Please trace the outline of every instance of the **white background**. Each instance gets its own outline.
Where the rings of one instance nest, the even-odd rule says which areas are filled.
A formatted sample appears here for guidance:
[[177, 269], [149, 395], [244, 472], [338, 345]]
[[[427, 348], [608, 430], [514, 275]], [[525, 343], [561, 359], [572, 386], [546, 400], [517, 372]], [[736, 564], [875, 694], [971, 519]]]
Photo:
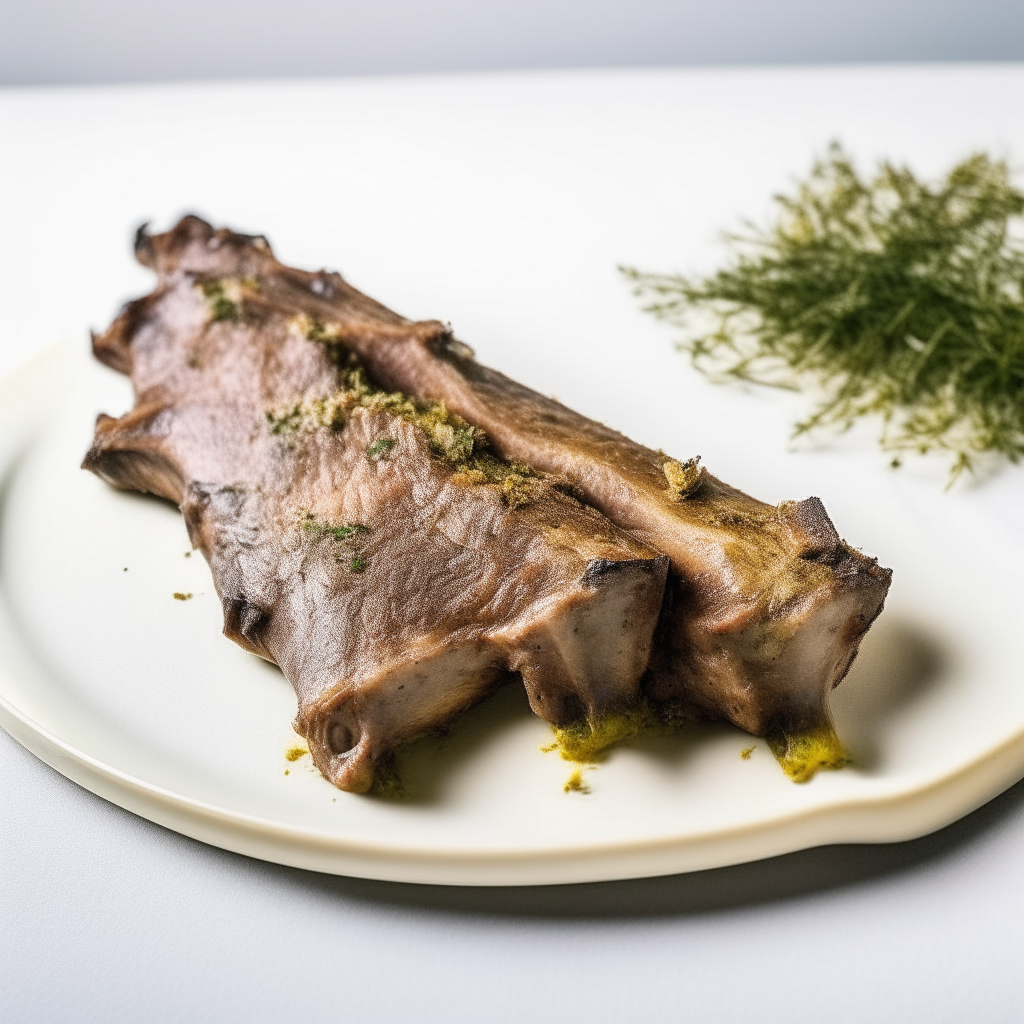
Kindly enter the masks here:
[[178, 79], [394, 73], [596, 66], [877, 61], [1012, 60], [1024, 58], [1024, 6], [1017, 0], [589, 0], [247, 0], [182, 0], [161, 4], [131, 0], [8, 0], [0, 5], [0, 84], [97, 82]]
[[[268, 865], [211, 849], [133, 817], [70, 784], [0, 732], [0, 1020], [43, 1022], [277, 1021], [300, 1018], [470, 1022], [536, 1019], [779, 1022], [814, 1016], [836, 1021], [1019, 1021], [1024, 1000], [1020, 955], [1024, 900], [1024, 789], [1020, 786], [939, 835], [899, 846], [821, 849], [758, 864], [662, 880], [525, 890], [434, 889], [327, 877]], [[228, 192], [204, 191], [202, 160], [188, 162], [187, 188], [170, 189], [154, 123], [141, 151], [107, 148], [134, 104], [156, 108], [182, 133], [191, 108], [218, 102], [217, 96], [113, 93], [82, 99], [70, 93], [27, 102], [0, 124], [6, 170], [0, 201], [4, 248], [2, 301], [9, 326], [0, 337], [0, 364], [9, 368], [55, 337], [73, 337], [105, 320], [122, 297], [145, 286], [145, 276], [127, 263], [126, 238], [134, 218], [170, 215], [187, 194], [228, 199]], [[964, 82], [933, 71], [899, 89], [888, 78], [866, 104], [848, 87], [844, 138], [871, 153], [871, 126], [886, 122], [874, 145], [899, 158], [912, 149], [933, 171], [974, 141], [995, 147], [1008, 141], [982, 115], [961, 140], [946, 133], [944, 112]], [[402, 307], [426, 316], [455, 309], [462, 279], [432, 267]], [[805, 129], [788, 163], [765, 166], [765, 194], [801, 170], [833, 130], [824, 116]], [[31, 181], [51, 182], [50, 203], [38, 208], [38, 232], [10, 232], [25, 202], [39, 203]], [[98, 194], [81, 188], [82, 168], [105, 154], [104, 173], [117, 179]], [[910, 104], [904, 118], [885, 118], [886, 95], [933, 97], [920, 111]], [[325, 238], [324, 252], [296, 252], [285, 238], [281, 254], [305, 263], [328, 262], [339, 242]], [[466, 303], [475, 342], [489, 325], [486, 302]], [[369, 263], [362, 279], [387, 298], [387, 265]], [[166, 189], [144, 209], [142, 185], [152, 173]], [[701, 211], [694, 222], [706, 233], [723, 219], [717, 211]], [[1005, 97], [1006, 83], [995, 78], [971, 88]], [[307, 217], [313, 198], [296, 196], [296, 216]], [[419, 224], [414, 247], [428, 246], [430, 225]], [[820, 76], [805, 83], [810, 96], [829, 88]], [[524, 270], [516, 286], [548, 288]], [[759, 212], [752, 193], [732, 212]], [[764, 94], [750, 79], [729, 88]], [[256, 212], [240, 208], [223, 216], [253, 218]], [[107, 280], [106, 268], [124, 265], [119, 277]]]

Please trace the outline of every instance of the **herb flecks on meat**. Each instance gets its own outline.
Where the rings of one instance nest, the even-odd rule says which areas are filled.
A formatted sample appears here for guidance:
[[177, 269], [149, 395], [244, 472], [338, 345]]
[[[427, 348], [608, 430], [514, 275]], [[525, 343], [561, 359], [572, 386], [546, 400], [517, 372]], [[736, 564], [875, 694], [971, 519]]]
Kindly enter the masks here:
[[299, 521], [304, 532], [317, 537], [328, 536], [338, 543], [338, 549], [334, 559], [339, 562], [347, 562], [351, 572], [362, 572], [366, 567], [366, 558], [358, 543], [361, 536], [369, 532], [368, 527], [360, 523], [332, 523], [317, 519], [310, 511], [302, 509], [299, 513]]
[[[359, 359], [345, 347], [342, 329], [299, 316], [294, 323], [309, 340], [323, 342], [341, 370], [342, 387], [323, 397], [302, 399], [290, 405], [267, 411], [266, 418], [274, 434], [342, 428], [353, 408], [382, 409], [413, 424], [423, 432], [435, 456], [454, 467], [457, 473], [454, 481], [465, 486], [485, 483], [500, 484], [506, 505], [514, 510], [530, 502], [532, 482], [540, 476], [531, 466], [518, 462], [507, 462], [488, 452], [485, 433], [448, 409], [443, 401], [412, 398], [400, 391], [386, 391], [373, 385]], [[382, 438], [368, 446], [366, 454], [370, 461], [381, 461], [397, 442], [392, 438]]]

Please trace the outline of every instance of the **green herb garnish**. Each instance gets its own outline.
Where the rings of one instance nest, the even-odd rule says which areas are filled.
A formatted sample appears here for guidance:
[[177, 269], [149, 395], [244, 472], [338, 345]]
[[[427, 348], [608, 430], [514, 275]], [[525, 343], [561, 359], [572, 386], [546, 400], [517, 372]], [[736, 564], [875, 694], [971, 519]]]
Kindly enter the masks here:
[[293, 406], [281, 411], [271, 410], [266, 412], [266, 418], [273, 434], [278, 434], [300, 430], [303, 422], [303, 411], [298, 403]]
[[343, 562], [349, 559], [349, 570], [356, 573], [364, 571], [368, 562], [361, 551], [352, 551], [357, 538], [368, 533], [368, 527], [360, 523], [343, 523], [337, 524], [318, 519], [309, 510], [299, 509], [298, 514], [299, 523], [305, 532], [318, 536], [329, 536], [338, 542], [339, 547], [335, 554], [335, 561]]
[[952, 455], [951, 483], [985, 452], [1016, 462], [1024, 455], [1024, 245], [1021, 234], [1024, 193], [1012, 184], [1006, 164], [979, 153], [959, 164], [937, 185], [922, 183], [907, 169], [882, 162], [872, 180], [862, 180], [842, 148], [835, 143], [793, 196], [777, 196], [778, 217], [769, 228], [726, 237], [735, 249], [731, 266], [704, 280], [623, 269], [650, 303], [645, 310], [685, 330], [679, 349], [688, 352], [695, 367], [717, 379], [730, 378], [792, 388], [816, 381], [826, 393], [818, 407], [794, 429], [797, 436], [824, 427], [847, 429], [863, 415], [882, 416], [881, 444], [899, 466], [899, 453], [941, 450]]
[[363, 524], [344, 524], [340, 526], [324, 526], [324, 532], [328, 533], [338, 540], [347, 540], [359, 534], [363, 534], [369, 531]]
[[239, 315], [238, 304], [228, 297], [224, 282], [220, 280], [203, 281], [200, 286], [209, 308], [211, 321], [216, 322], [237, 320]]
[[378, 461], [386, 456], [397, 443], [395, 439], [389, 437], [385, 437], [377, 440], [367, 447], [365, 453], [366, 458], [371, 462]]

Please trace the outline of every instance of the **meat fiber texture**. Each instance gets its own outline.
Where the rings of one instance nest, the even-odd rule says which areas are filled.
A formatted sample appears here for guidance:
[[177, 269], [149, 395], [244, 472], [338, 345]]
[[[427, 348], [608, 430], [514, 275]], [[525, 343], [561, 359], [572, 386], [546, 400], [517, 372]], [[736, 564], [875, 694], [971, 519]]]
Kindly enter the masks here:
[[[191, 217], [165, 236], [139, 237], [139, 258], [159, 274], [155, 292], [127, 306], [105, 335], [93, 337], [95, 355], [132, 378], [136, 399], [133, 409], [119, 419], [101, 415], [84, 465], [115, 486], [159, 495], [180, 505], [192, 540], [209, 562], [231, 640], [280, 666], [299, 698], [296, 725], [322, 774], [340, 788], [363, 793], [383, 777], [394, 749], [414, 737], [440, 727], [518, 673], [535, 713], [557, 726], [596, 722], [636, 708], [663, 597], [668, 560], [541, 475], [480, 455], [483, 437], [436, 406], [415, 404], [351, 381], [358, 370], [343, 345], [309, 338], [310, 325], [295, 312], [317, 279], [279, 268], [262, 239], [216, 231]], [[278, 301], [279, 288], [294, 291], [294, 302]]]
[[[164, 236], [139, 235], [136, 255], [160, 275], [155, 293], [130, 305], [94, 347], [101, 360], [133, 376], [137, 407], [120, 421], [101, 420], [86, 465], [116, 484], [163, 494], [181, 504], [194, 539], [210, 560], [225, 606], [227, 634], [280, 664], [301, 697], [298, 727], [309, 735], [320, 770], [342, 786], [366, 786], [374, 764], [405, 738], [435, 726], [481, 696], [501, 672], [522, 672], [535, 711], [558, 726], [581, 724], [594, 741], [623, 734], [600, 724], [644, 698], [666, 719], [726, 720], [767, 738], [784, 769], [799, 782], [846, 759], [828, 715], [828, 693], [845, 675], [870, 624], [882, 609], [892, 573], [841, 540], [818, 498], [767, 505], [718, 480], [694, 459], [679, 460], [643, 446], [479, 364], [442, 322], [410, 322], [351, 287], [336, 273], [299, 271], [276, 262], [265, 239], [218, 230], [191, 216]], [[578, 667], [572, 686], [521, 660], [523, 647], [491, 646], [482, 662], [455, 653], [467, 617], [489, 637], [495, 627], [489, 598], [467, 610], [457, 602], [475, 586], [477, 568], [451, 563], [453, 549], [437, 540], [438, 524], [459, 521], [469, 532], [480, 529], [474, 500], [490, 508], [488, 557], [507, 551], [506, 530], [546, 540], [534, 563], [506, 556], [494, 565], [494, 593], [517, 593], [512, 618], [598, 578], [628, 595], [603, 599], [630, 612], [610, 644], [617, 653], [609, 662], [599, 629], [569, 660]], [[395, 687], [362, 682], [393, 677], [412, 636], [431, 636], [432, 689], [461, 695], [422, 710], [397, 700]], [[376, 388], [442, 411], [452, 422], [390, 416], [372, 396], [354, 409], [351, 368], [357, 365]], [[440, 574], [452, 590], [427, 586], [420, 601], [377, 577], [393, 564], [408, 572]], [[349, 636], [353, 602], [373, 608], [394, 598], [389, 615], [366, 622], [373, 635]], [[502, 462], [458, 463], [468, 431]], [[366, 526], [344, 539], [349, 576], [330, 564], [333, 530]], [[556, 570], [571, 549], [578, 557], [541, 595], [532, 573]], [[370, 731], [349, 721], [372, 688], [382, 695], [360, 721], [389, 722]], [[309, 633], [339, 636], [332, 647], [360, 653], [328, 657]], [[589, 674], [608, 664], [615, 683], [595, 686]], [[399, 437], [401, 441], [375, 462], [364, 453]], [[551, 547], [552, 530], [573, 534], [571, 545]], [[351, 565], [366, 563], [358, 584], [351, 583]], [[431, 524], [409, 538], [410, 522]], [[297, 535], [294, 516], [310, 516]], [[429, 516], [419, 503], [434, 494]], [[365, 584], [364, 597], [344, 596]]]

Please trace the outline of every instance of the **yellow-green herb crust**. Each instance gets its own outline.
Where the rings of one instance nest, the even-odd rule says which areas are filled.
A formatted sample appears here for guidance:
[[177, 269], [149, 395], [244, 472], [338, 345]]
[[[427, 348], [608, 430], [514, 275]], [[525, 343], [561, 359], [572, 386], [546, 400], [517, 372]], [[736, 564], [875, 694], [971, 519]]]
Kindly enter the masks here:
[[[542, 752], [558, 751], [563, 760], [583, 765], [592, 765], [602, 762], [615, 745], [654, 730], [671, 733], [683, 723], [658, 714], [649, 704], [645, 703], [635, 709], [607, 716], [594, 723], [585, 721], [574, 723], [564, 728], [554, 728], [555, 742], [540, 748]], [[767, 744], [786, 775], [797, 783], [808, 782], [820, 770], [838, 770], [849, 763], [849, 757], [830, 723], [805, 729], [779, 730], [766, 737]], [[741, 749], [740, 757], [748, 761], [757, 745]]]
[[839, 740], [831, 724], [825, 724], [806, 731], [780, 732], [771, 734], [766, 738], [769, 748], [786, 774], [794, 781], [800, 783], [807, 782], [820, 770], [834, 770], [842, 768], [850, 762], [847, 752]]
[[726, 237], [733, 247], [732, 264], [706, 280], [623, 269], [650, 302], [645, 310], [684, 329], [680, 349], [689, 353], [694, 366], [719, 380], [733, 378], [790, 388], [816, 382], [825, 392], [819, 406], [794, 429], [797, 436], [821, 427], [845, 429], [865, 415], [882, 417], [881, 444], [898, 466], [902, 452], [946, 451], [952, 458], [951, 483], [984, 452], [1016, 462], [1024, 455], [1024, 248], [1021, 238], [1024, 193], [1012, 184], [1006, 164], [979, 153], [957, 165], [937, 185], [920, 182], [908, 169], [884, 162], [871, 179], [863, 179], [837, 143], [792, 196], [776, 196], [778, 216], [768, 228]]
[[253, 279], [221, 278], [202, 280], [197, 285], [206, 300], [212, 322], [237, 321], [241, 316], [244, 290], [259, 291], [259, 283]]
[[585, 781], [582, 774], [582, 769], [578, 768], [572, 772], [563, 787], [564, 793], [577, 792], [583, 794], [587, 794], [591, 792], [589, 785]]
[[[307, 432], [325, 428], [341, 430], [354, 408], [382, 410], [414, 424], [426, 435], [432, 454], [455, 469], [454, 483], [466, 486], [478, 484], [500, 484], [506, 505], [513, 509], [529, 503], [532, 483], [539, 475], [530, 467], [520, 463], [508, 463], [487, 452], [487, 439], [482, 431], [448, 410], [444, 402], [414, 399], [400, 392], [387, 392], [373, 385], [358, 359], [345, 347], [343, 335], [336, 329], [302, 315], [295, 318], [292, 325], [310, 340], [325, 344], [341, 370], [341, 386], [329, 396], [301, 400], [289, 406], [268, 410], [265, 417], [273, 433]], [[366, 455], [370, 461], [379, 461], [388, 455], [397, 442], [391, 438], [380, 438], [368, 447]]]
[[677, 460], [669, 458], [663, 463], [663, 471], [671, 489], [676, 496], [681, 499], [688, 497], [699, 489], [706, 475], [706, 470], [700, 464], [700, 455], [681, 463]]
[[398, 773], [393, 757], [378, 764], [375, 771], [373, 784], [370, 791], [372, 795], [385, 800], [404, 800], [409, 794]]
[[542, 750], [558, 750], [562, 760], [584, 764], [592, 764], [601, 762], [611, 747], [625, 740], [637, 737], [646, 730], [661, 724], [659, 719], [647, 704], [637, 708], [606, 716], [595, 722], [583, 721], [573, 723], [563, 728], [554, 727], [555, 743]]

